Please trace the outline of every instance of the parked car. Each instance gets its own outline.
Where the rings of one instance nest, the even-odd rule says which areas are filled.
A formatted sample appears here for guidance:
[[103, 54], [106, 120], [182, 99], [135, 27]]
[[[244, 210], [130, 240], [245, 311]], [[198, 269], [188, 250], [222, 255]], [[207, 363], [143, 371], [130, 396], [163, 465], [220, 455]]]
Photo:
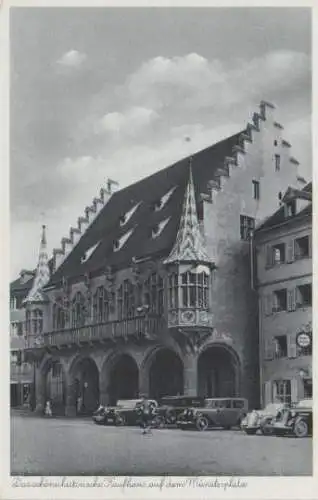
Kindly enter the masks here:
[[281, 414], [279, 418], [272, 422], [271, 429], [273, 434], [278, 435], [293, 435], [300, 438], [307, 437], [308, 435], [312, 435], [313, 427], [313, 403], [311, 399], [300, 400], [297, 404], [285, 409]]
[[186, 408], [191, 407], [202, 407], [205, 398], [200, 397], [182, 396], [166, 396], [159, 401], [159, 406], [158, 413], [163, 419], [166, 425], [174, 425], [177, 423], [178, 417]]
[[203, 405], [198, 408], [191, 407], [184, 410], [178, 419], [177, 425], [180, 429], [195, 428], [200, 431], [204, 431], [210, 427], [221, 427], [225, 429], [240, 425], [242, 418], [244, 418], [248, 410], [248, 401], [243, 398], [208, 398], [210, 399], [205, 399]]
[[[96, 424], [105, 425], [137, 425], [140, 423], [141, 413], [141, 407], [142, 399], [134, 399], [132, 400], [118, 400], [116, 406], [110, 407], [101, 407], [93, 414], [93, 420]], [[153, 426], [160, 427], [164, 420], [158, 415], [158, 403], [154, 400], [149, 400], [155, 409]]]
[[288, 406], [284, 403], [270, 403], [262, 410], [253, 410], [242, 420], [241, 424], [241, 428], [246, 434], [251, 435], [255, 435], [257, 431], [261, 431], [265, 435], [272, 434], [272, 429], [271, 425], [273, 420], [280, 417], [282, 411]]

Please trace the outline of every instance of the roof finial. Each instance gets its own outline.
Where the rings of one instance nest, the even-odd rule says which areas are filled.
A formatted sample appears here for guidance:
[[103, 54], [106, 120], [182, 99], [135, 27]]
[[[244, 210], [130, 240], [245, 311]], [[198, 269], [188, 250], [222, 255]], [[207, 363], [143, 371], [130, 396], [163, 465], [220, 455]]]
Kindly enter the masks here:
[[41, 243], [42, 245], [46, 245], [46, 225], [42, 225], [42, 234]]

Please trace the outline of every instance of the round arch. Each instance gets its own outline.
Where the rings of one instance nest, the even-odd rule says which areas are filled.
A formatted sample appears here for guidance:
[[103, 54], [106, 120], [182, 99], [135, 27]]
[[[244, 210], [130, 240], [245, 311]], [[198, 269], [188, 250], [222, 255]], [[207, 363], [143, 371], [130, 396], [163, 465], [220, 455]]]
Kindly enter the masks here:
[[149, 385], [149, 396], [155, 399], [159, 399], [165, 396], [171, 396], [181, 394], [183, 394], [184, 383], [184, 379], [183, 375], [184, 369], [183, 363], [181, 358], [173, 349], [166, 347], [161, 347], [154, 350], [148, 358], [145, 364]]
[[44, 408], [46, 401], [50, 401], [53, 413], [59, 415], [64, 415], [66, 403], [66, 377], [64, 365], [59, 358], [52, 357], [45, 359], [40, 369], [40, 373], [43, 381], [42, 391], [42, 397], [43, 401], [41, 403]]
[[198, 383], [198, 395], [205, 397], [234, 397], [239, 396], [240, 388], [240, 362], [237, 353], [228, 345], [219, 343], [207, 344], [199, 354], [197, 363]]
[[69, 373], [72, 387], [72, 402], [76, 407], [76, 413], [79, 415], [91, 415], [98, 406], [100, 397], [99, 384], [99, 370], [94, 360], [88, 356], [86, 357], [80, 356], [74, 359], [69, 369]]
[[107, 389], [109, 401], [111, 405], [115, 405], [119, 399], [134, 399], [138, 398], [139, 392], [139, 370], [137, 362], [131, 354], [125, 353], [121, 353], [113, 356], [109, 361], [109, 365], [107, 369], [108, 373], [108, 385]]

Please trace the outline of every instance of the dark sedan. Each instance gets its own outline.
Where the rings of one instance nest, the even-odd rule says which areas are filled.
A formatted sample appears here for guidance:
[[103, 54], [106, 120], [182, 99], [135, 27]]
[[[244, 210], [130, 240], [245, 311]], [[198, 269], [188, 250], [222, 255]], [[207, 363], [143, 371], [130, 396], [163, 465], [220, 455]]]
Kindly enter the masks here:
[[[93, 415], [93, 420], [96, 424], [103, 425], [114, 425], [118, 426], [129, 425], [139, 425], [141, 417], [141, 407], [142, 399], [135, 399], [133, 400], [118, 400], [116, 406], [110, 407], [100, 407]], [[157, 414], [158, 403], [154, 400], [150, 400], [150, 402], [153, 406], [154, 410], [154, 420], [153, 425], [157, 427], [161, 426], [162, 419]]]

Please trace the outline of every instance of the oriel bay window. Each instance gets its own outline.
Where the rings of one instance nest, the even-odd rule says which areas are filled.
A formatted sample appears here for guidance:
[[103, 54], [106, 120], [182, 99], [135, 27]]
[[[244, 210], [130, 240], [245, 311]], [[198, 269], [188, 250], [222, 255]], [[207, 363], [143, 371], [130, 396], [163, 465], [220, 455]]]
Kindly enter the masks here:
[[36, 309], [32, 311], [32, 331], [34, 334], [38, 334], [42, 333], [43, 327], [43, 313], [40, 309]]
[[188, 271], [181, 274], [179, 278], [179, 284], [178, 281], [178, 275], [174, 274], [169, 277], [169, 309], [182, 308], [194, 308], [202, 310], [209, 310], [209, 282], [210, 278], [209, 275], [204, 272], [200, 273], [195, 273]]
[[93, 297], [93, 321], [97, 323], [106, 322], [109, 320], [109, 299], [107, 291], [103, 286], [97, 288], [96, 292]]

